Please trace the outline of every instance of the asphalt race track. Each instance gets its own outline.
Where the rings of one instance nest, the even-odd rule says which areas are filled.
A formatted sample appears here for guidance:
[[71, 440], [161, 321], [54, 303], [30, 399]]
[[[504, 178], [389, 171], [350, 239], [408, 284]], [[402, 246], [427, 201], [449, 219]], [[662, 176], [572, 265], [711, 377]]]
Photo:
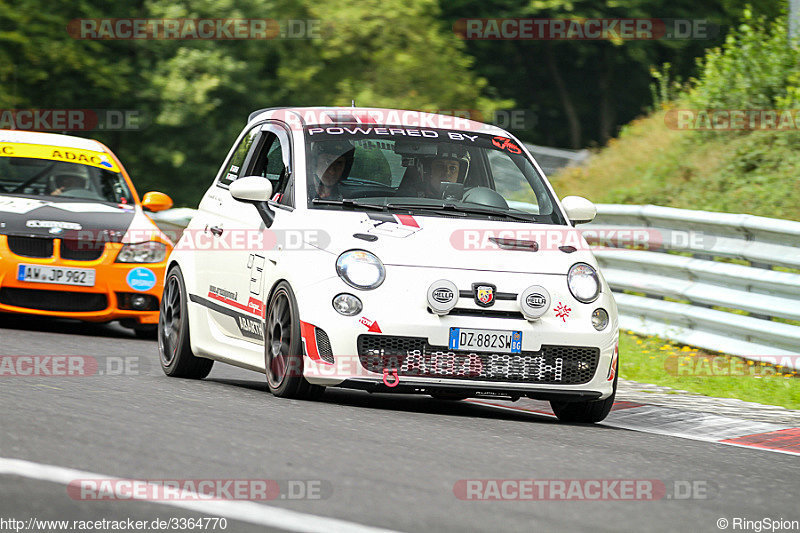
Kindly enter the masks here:
[[[188, 517], [227, 517], [227, 531], [366, 531], [375, 528], [402, 531], [707, 531], [733, 530], [734, 519], [799, 520], [800, 457], [610, 427], [559, 424], [547, 415], [498, 409], [478, 403], [437, 401], [424, 396], [390, 396], [329, 389], [318, 403], [273, 398], [266, 390], [264, 376], [217, 363], [209, 378], [199, 382], [165, 377], [158, 364], [155, 341], [138, 340], [122, 327], [4, 316], [0, 318], [0, 354], [48, 356], [92, 356], [100, 365], [94, 375], [63, 377], [0, 376], [0, 518], [56, 520], [146, 520]], [[319, 489], [318, 497], [293, 499], [289, 493], [265, 502], [230, 501], [208, 502], [83, 501], [67, 491], [68, 480], [82, 477], [148, 480], [269, 479], [283, 486], [302, 480]], [[453, 491], [460, 479], [610, 480], [659, 480], [667, 493], [650, 501], [472, 501], [459, 499]], [[702, 491], [678, 492], [686, 486], [703, 487]]]

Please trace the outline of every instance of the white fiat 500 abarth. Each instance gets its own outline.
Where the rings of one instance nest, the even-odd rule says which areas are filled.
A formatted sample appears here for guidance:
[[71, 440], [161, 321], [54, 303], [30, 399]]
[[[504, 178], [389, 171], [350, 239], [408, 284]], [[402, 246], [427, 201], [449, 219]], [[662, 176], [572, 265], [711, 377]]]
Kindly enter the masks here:
[[419, 112], [355, 108], [275, 108], [254, 112], [226, 158], [169, 260], [159, 321], [159, 352], [165, 374], [203, 379], [215, 360], [265, 373], [270, 391], [280, 397], [314, 398], [330, 385], [376, 392], [420, 393], [451, 400], [485, 396], [516, 400], [523, 396], [550, 401], [556, 415], [563, 421], [596, 422], [606, 417], [614, 401], [618, 369], [618, 316], [613, 296], [576, 224], [591, 221], [597, 211], [588, 200], [572, 196], [559, 201], [538, 164], [519, 141], [503, 129], [465, 119]]

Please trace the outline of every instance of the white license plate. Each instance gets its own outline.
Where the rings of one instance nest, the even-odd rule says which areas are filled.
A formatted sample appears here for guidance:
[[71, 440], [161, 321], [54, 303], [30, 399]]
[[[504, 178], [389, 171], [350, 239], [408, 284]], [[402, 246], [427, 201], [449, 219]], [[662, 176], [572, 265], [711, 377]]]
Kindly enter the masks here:
[[479, 329], [455, 328], [450, 328], [449, 350], [469, 350], [500, 353], [520, 353], [522, 344], [522, 331], [493, 330]]
[[19, 264], [17, 278], [20, 281], [39, 283], [84, 286], [91, 287], [95, 285], [95, 269], [89, 269], [58, 267], [37, 265]]

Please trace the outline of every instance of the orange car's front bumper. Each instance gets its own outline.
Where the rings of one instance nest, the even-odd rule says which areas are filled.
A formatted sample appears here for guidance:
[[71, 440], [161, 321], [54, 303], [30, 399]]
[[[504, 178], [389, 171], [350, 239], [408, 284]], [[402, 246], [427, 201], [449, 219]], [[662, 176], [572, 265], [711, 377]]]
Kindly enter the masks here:
[[[53, 239], [53, 256], [45, 258], [17, 255], [10, 250], [7, 237], [0, 234], [0, 312], [24, 313], [33, 315], [72, 318], [94, 322], [104, 322], [123, 319], [127, 325], [142, 325], [157, 324], [165, 270], [169, 250], [161, 263], [114, 263], [118, 253], [123, 246], [119, 243], [106, 243], [105, 248], [99, 258], [88, 261], [63, 259], [60, 254], [61, 240]], [[90, 287], [23, 281], [16, 279], [20, 264], [40, 266], [54, 266], [66, 268], [95, 269], [95, 285]], [[128, 284], [128, 274], [135, 268], [149, 269], [155, 276], [155, 286], [146, 290], [138, 290]], [[146, 310], [136, 310], [132, 304], [132, 295], [149, 295]]]

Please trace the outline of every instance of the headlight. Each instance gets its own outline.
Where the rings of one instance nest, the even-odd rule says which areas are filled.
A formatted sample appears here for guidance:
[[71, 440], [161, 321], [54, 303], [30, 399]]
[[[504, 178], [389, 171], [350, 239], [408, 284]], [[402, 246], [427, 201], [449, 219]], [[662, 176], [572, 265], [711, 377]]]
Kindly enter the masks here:
[[124, 244], [117, 257], [115, 262], [124, 263], [157, 263], [162, 261], [165, 257], [167, 248], [164, 243], [152, 241], [129, 244]]
[[341, 293], [335, 297], [332, 301], [333, 306], [336, 311], [342, 315], [347, 316], [353, 316], [361, 312], [363, 305], [359, 298], [353, 295], [346, 293]]
[[606, 328], [609, 322], [609, 316], [606, 310], [602, 308], [599, 308], [594, 310], [591, 317], [592, 325], [597, 331], [601, 331]]
[[365, 290], [369, 290], [374, 289], [381, 285], [385, 278], [385, 270], [383, 265], [379, 259], [373, 254], [369, 252], [361, 250], [350, 250], [341, 254], [337, 260], [336, 265], [336, 269], [338, 274], [343, 281], [354, 288]]
[[598, 275], [594, 268], [585, 263], [576, 263], [570, 268], [567, 279], [569, 289], [573, 296], [579, 301], [583, 303], [588, 303], [592, 302], [598, 298], [600, 291], [600, 284]]

